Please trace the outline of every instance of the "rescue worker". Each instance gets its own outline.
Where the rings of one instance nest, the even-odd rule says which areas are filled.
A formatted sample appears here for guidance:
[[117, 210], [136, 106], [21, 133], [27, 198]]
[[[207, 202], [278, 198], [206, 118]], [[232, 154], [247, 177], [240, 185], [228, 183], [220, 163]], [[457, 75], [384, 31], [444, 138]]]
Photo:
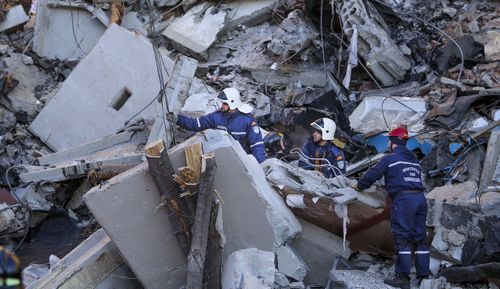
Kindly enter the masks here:
[[19, 289], [23, 288], [22, 283], [22, 272], [21, 268], [20, 261], [16, 255], [8, 251], [2, 246], [0, 246], [0, 289]]
[[235, 88], [226, 88], [217, 97], [221, 105], [220, 109], [216, 111], [201, 117], [193, 118], [176, 114], [172, 112], [168, 113], [166, 117], [169, 122], [174, 123], [186, 129], [197, 132], [209, 129], [219, 129], [226, 130], [233, 138], [239, 142], [246, 152], [253, 155], [259, 163], [263, 162], [266, 158], [262, 134], [258, 125], [254, 117], [250, 114], [252, 110], [251, 106], [242, 102], [239, 91]]
[[415, 247], [415, 258], [417, 277], [420, 281], [428, 277], [429, 273], [429, 247], [425, 244], [426, 230], [427, 202], [424, 193], [424, 186], [421, 179], [421, 167], [419, 162], [412, 152], [405, 147], [409, 137], [407, 129], [402, 126], [389, 131], [389, 146], [390, 154], [385, 156], [358, 181], [354, 189], [363, 190], [369, 188], [374, 182], [383, 176], [385, 180], [385, 186], [392, 200], [391, 215], [391, 230], [398, 255], [395, 267], [396, 278], [383, 280], [387, 284], [398, 288], [410, 289], [410, 279], [409, 275], [412, 264], [412, 247]]
[[343, 151], [333, 143], [335, 133], [336, 129], [336, 125], [334, 121], [328, 118], [321, 118], [311, 123], [314, 131], [303, 146], [302, 151], [311, 160], [299, 160], [299, 167], [310, 170], [319, 170], [326, 178], [331, 178], [346, 172], [346, 163]]

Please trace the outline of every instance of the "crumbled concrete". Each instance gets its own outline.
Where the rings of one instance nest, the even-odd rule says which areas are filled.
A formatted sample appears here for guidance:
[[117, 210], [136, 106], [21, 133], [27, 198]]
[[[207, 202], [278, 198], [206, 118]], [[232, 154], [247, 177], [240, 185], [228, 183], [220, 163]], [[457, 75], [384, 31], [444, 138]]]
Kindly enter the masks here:
[[383, 96], [372, 96], [364, 98], [362, 102], [356, 108], [349, 117], [350, 124], [353, 130], [365, 133], [376, 131], [386, 131], [387, 127], [383, 117], [384, 115], [389, 127], [395, 127], [401, 123], [408, 124], [410, 132], [412, 128], [411, 125], [417, 122], [426, 113], [426, 102], [423, 98], [415, 97], [408, 98], [402, 97], [387, 98]]
[[288, 289], [290, 285], [290, 283], [287, 277], [282, 273], [278, 271], [275, 274], [274, 278], [275, 288], [282, 289]]
[[204, 153], [215, 152], [217, 167], [214, 183], [216, 189], [222, 196], [222, 212], [224, 235], [229, 236], [222, 256], [226, 257], [234, 251], [253, 247], [262, 250], [275, 252], [284, 243], [298, 234], [301, 229], [300, 224], [280, 196], [268, 183], [261, 167], [253, 156], [247, 154], [243, 149], [240, 144], [225, 132], [220, 130], [207, 130], [172, 148], [169, 154], [174, 167], [186, 166], [183, 148], [194, 143], [202, 143]]
[[454, 259], [459, 263], [463, 254], [462, 249], [467, 239], [473, 237], [482, 237], [480, 229], [477, 225], [478, 221], [481, 217], [476, 213], [477, 209], [475, 195], [477, 191], [477, 183], [469, 181], [461, 184], [451, 185], [436, 188], [428, 194], [428, 198], [429, 210], [427, 218], [427, 225], [435, 227], [435, 234], [432, 243], [432, 247], [449, 257]]
[[29, 18], [26, 14], [22, 6], [23, 5], [17, 5], [15, 6], [10, 8], [6, 15], [4, 20], [0, 22], [0, 32], [8, 32], [20, 27], [29, 20]]
[[232, 9], [228, 13], [228, 21], [224, 29], [224, 30], [228, 30], [233, 28], [240, 24], [248, 26], [253, 26], [261, 23], [270, 19], [273, 9], [276, 4], [277, 0], [239, 0], [228, 3], [229, 8]]
[[305, 20], [305, 17], [302, 11], [297, 9], [291, 12], [287, 17], [280, 25], [278, 29], [271, 35], [270, 42], [267, 47], [274, 55], [284, 55], [284, 56], [300, 52], [310, 45], [312, 40], [318, 36], [319, 34], [311, 24]]
[[186, 265], [186, 260], [180, 248], [168, 218], [168, 211], [165, 207], [159, 208], [160, 196], [152, 178], [147, 172], [147, 162], [111, 179], [102, 185], [91, 189], [84, 197], [85, 202], [99, 223], [106, 231], [133, 272], [145, 288], [178, 288], [185, 283]]
[[42, 57], [64, 59], [75, 58], [80, 58], [89, 54], [100, 38], [106, 32], [106, 26], [91, 13], [83, 9], [64, 7], [49, 7], [50, 0], [37, 0], [37, 13], [33, 44], [33, 49], [38, 55]]
[[358, 43], [358, 53], [366, 62], [368, 67], [373, 73], [376, 78], [381, 81], [384, 86], [394, 85], [399, 81], [403, 80], [406, 73], [411, 67], [410, 61], [402, 52], [379, 23], [383, 23], [383, 20], [375, 8], [370, 3], [359, 0], [349, 1], [343, 0], [338, 2], [344, 32], [350, 38], [356, 26], [360, 40]]
[[394, 287], [384, 284], [383, 280], [383, 276], [376, 274], [358, 270], [332, 270], [329, 275], [330, 275], [330, 287], [326, 287], [330, 289], [336, 288], [341, 289], [357, 289], [361, 288], [368, 289], [393, 289]]
[[[155, 59], [152, 46], [148, 39], [136, 33], [130, 32], [125, 29], [113, 24], [108, 29], [91, 52], [76, 67], [50, 102], [30, 125], [29, 129], [50, 147], [57, 151], [97, 140], [114, 133], [123, 127], [125, 122], [151, 101], [158, 93], [160, 86], [156, 71]], [[167, 94], [170, 103], [180, 103], [179, 99], [188, 89], [188, 80], [182, 81], [176, 78], [176, 82], [170, 83]], [[133, 122], [141, 118], [153, 119], [161, 115], [162, 110], [159, 103], [155, 102], [130, 121]], [[172, 72], [173, 62], [163, 50], [161, 54], [169, 76]], [[184, 72], [179, 72], [178, 78], [185, 77]], [[184, 67], [181, 62], [179, 67]]]
[[226, 16], [226, 12], [223, 10], [210, 5], [210, 3], [206, 2], [192, 8], [185, 14], [172, 22], [162, 34], [169, 39], [175, 47], [181, 51], [189, 52], [195, 55], [203, 55], [208, 48], [214, 43], [217, 38], [217, 36], [224, 26]]
[[18, 85], [8, 94], [10, 100], [15, 111], [25, 111], [28, 115], [28, 121], [31, 121], [35, 117], [42, 106], [42, 104], [35, 96], [34, 90], [37, 86], [42, 85], [48, 80], [49, 76], [43, 71], [37, 67], [32, 65], [27, 65], [23, 63], [23, 55], [16, 53], [10, 53], [9, 56], [4, 58], [5, 61], [9, 68], [13, 69], [12, 74], [13, 78], [19, 81]]
[[291, 246], [308, 267], [309, 271], [304, 280], [305, 284], [326, 284], [328, 280], [328, 273], [331, 269], [336, 256], [340, 255], [345, 258], [349, 258], [351, 252], [346, 244], [346, 250], [343, 249], [342, 238], [341, 238], [306, 221], [299, 219], [302, 226], [302, 231], [300, 235], [295, 238], [291, 244]]
[[274, 254], [271, 252], [263, 251], [253, 248], [236, 251], [229, 256], [223, 266], [222, 279], [222, 289], [234, 289], [273, 288], [274, 284], [275, 269], [274, 264]]
[[291, 278], [297, 281], [302, 281], [307, 274], [307, 268], [303, 261], [296, 255], [292, 248], [286, 246], [282, 246], [276, 251], [278, 270], [286, 275]]

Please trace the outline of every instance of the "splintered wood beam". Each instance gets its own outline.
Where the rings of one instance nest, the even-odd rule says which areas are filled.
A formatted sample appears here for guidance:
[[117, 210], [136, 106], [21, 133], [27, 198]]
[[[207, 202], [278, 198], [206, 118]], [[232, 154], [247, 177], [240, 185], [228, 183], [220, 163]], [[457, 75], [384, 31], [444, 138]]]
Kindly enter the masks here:
[[201, 167], [203, 151], [201, 143], [197, 143], [186, 147], [185, 150], [186, 161], [187, 167], [190, 167], [194, 172], [199, 174], [200, 176], [201, 174]]
[[216, 169], [215, 157], [212, 155], [203, 159], [206, 163], [206, 169], [203, 173], [200, 180], [200, 186], [198, 196], [194, 223], [192, 228], [193, 238], [190, 251], [188, 257], [187, 289], [197, 289], [202, 288], [205, 263], [207, 253], [207, 246], [210, 224], [214, 187], [214, 180]]
[[169, 214], [169, 219], [174, 228], [177, 239], [181, 248], [186, 256], [188, 255], [192, 239], [191, 228], [192, 213], [189, 209], [188, 200], [181, 198], [182, 191], [178, 184], [173, 179], [175, 172], [169, 157], [163, 140], [159, 140], [145, 147], [145, 152], [150, 172], [161, 195], [161, 205], [165, 205], [172, 213]]

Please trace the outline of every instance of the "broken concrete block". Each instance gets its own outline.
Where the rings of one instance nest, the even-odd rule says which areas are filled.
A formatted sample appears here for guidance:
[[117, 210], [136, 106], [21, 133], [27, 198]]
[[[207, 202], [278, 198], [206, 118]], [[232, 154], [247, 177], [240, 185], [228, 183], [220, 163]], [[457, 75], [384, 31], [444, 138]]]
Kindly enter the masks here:
[[355, 26], [356, 27], [360, 41], [358, 41], [358, 53], [366, 62], [368, 67], [373, 73], [376, 78], [381, 81], [384, 86], [394, 85], [399, 81], [403, 80], [406, 73], [411, 67], [409, 59], [402, 53], [400, 49], [389, 36], [384, 27], [385, 25], [384, 21], [372, 4], [361, 0], [338, 0], [337, 4], [344, 31], [349, 38], [351, 37]]
[[0, 22], [0, 32], [8, 32], [16, 29], [17, 28], [22, 27], [29, 19], [29, 18], [26, 14], [22, 6], [23, 5], [17, 5], [15, 6], [10, 8], [5, 16], [4, 20]]
[[474, 38], [479, 42], [483, 44], [484, 44], [484, 53], [485, 51], [486, 60], [490, 62], [499, 60], [500, 58], [500, 33], [496, 30], [488, 30], [478, 35], [474, 35]]
[[78, 58], [86, 56], [92, 49], [106, 30], [106, 26], [100, 21], [89, 11], [75, 7], [77, 5], [72, 3], [73, 7], [59, 7], [49, 6], [52, 0], [38, 0], [37, 7], [37, 13], [33, 44], [33, 49], [39, 56], [50, 58], [65, 59], [77, 57]]
[[396, 127], [398, 124], [403, 123], [409, 125], [409, 131], [412, 129], [411, 125], [417, 123], [426, 112], [426, 102], [423, 98], [415, 97], [410, 98], [402, 97], [397, 97], [389, 98], [382, 96], [373, 96], [364, 98], [361, 104], [359, 104], [349, 117], [349, 119], [352, 129], [366, 134], [367, 133], [375, 131], [386, 131], [387, 127], [383, 117], [384, 115], [389, 127]]
[[110, 148], [122, 143], [131, 141], [132, 137], [134, 136], [135, 132], [125, 132], [105, 137], [99, 140], [78, 146], [73, 147], [69, 149], [55, 153], [49, 154], [38, 158], [39, 164], [42, 165], [57, 164], [65, 162], [70, 162], [83, 157], [102, 150]]
[[192, 8], [185, 14], [172, 22], [163, 33], [163, 35], [172, 41], [172, 45], [178, 49], [179, 51], [188, 52], [195, 55], [203, 55], [208, 48], [214, 43], [217, 38], [217, 36], [224, 26], [226, 16], [226, 12], [223, 10], [210, 5], [210, 3], [206, 2]]
[[94, 288], [110, 274], [123, 264], [122, 258], [106, 233], [101, 228], [93, 234], [51, 268], [48, 273], [26, 288], [30, 289], [69, 288], [75, 289]]
[[85, 202], [99, 223], [106, 231], [120, 252], [125, 261], [145, 288], [178, 288], [185, 284], [186, 260], [178, 244], [167, 216], [168, 212], [166, 208], [157, 208], [162, 201], [152, 178], [147, 172], [147, 162], [111, 179], [99, 187], [94, 187], [84, 197]]
[[292, 54], [297, 53], [303, 50], [311, 44], [311, 41], [319, 35], [315, 28], [306, 19], [303, 12], [298, 9], [289, 13], [286, 19], [280, 24], [278, 29], [272, 34], [270, 42], [267, 47], [273, 54], [286, 56]]
[[477, 187], [476, 183], [471, 181], [459, 184], [451, 185], [436, 188], [427, 195], [429, 210], [427, 218], [427, 225], [435, 227], [435, 234], [431, 245], [441, 253], [461, 263], [463, 253], [462, 249], [467, 239], [475, 237], [480, 238], [482, 235], [478, 222], [482, 217], [477, 212], [477, 206], [476, 197]]
[[343, 250], [342, 240], [343, 239], [306, 221], [299, 219], [302, 226], [302, 231], [300, 235], [295, 238], [291, 244], [291, 246], [306, 264], [309, 270], [307, 275], [304, 280], [307, 284], [326, 284], [328, 280], [328, 273], [331, 269], [336, 256], [340, 255], [345, 258], [349, 258], [351, 253], [350, 249]]
[[356, 289], [360, 288], [381, 289], [391, 289], [395, 288], [382, 282], [384, 278], [382, 275], [358, 270], [333, 270], [329, 272], [330, 279], [328, 289], [338, 288], [341, 289]]
[[[133, 122], [141, 118], [153, 119], [161, 115], [161, 104], [155, 101], [152, 105], [147, 106], [151, 99], [158, 95], [160, 88], [152, 45], [147, 38], [112, 24], [93, 49], [76, 67], [50, 102], [38, 115], [28, 128], [56, 152], [75, 146], [94, 141], [114, 133], [123, 127], [125, 122], [129, 120]], [[190, 78], [183, 71], [178, 73], [178, 82], [171, 82], [166, 94], [169, 98], [169, 103], [179, 103], [178, 98], [183, 96], [188, 91]], [[160, 50], [168, 75], [172, 74], [173, 62], [164, 51]], [[129, 119], [144, 107], [148, 107], [133, 119]], [[191, 61], [181, 62], [179, 68], [186, 68], [182, 63], [194, 63]]]
[[147, 30], [144, 25], [138, 18], [138, 13], [134, 11], [128, 11], [123, 17], [122, 21], [121, 26], [126, 28], [130, 30], [139, 32], [144, 35], [147, 35]]
[[227, 4], [231, 10], [228, 13], [228, 22], [223, 30], [229, 30], [241, 24], [247, 26], [253, 26], [261, 23], [270, 19], [273, 9], [276, 4], [277, 0], [259, 0], [255, 1], [249, 0], [240, 0], [236, 1], [233, 1]]
[[295, 253], [290, 247], [286, 246], [282, 246], [276, 251], [277, 261], [278, 267], [277, 265], [278, 270], [286, 275], [291, 278], [297, 281], [302, 281], [307, 274], [308, 269], [304, 263]]
[[260, 165], [253, 156], [247, 154], [238, 142], [225, 132], [221, 130], [207, 130], [172, 148], [169, 154], [174, 167], [185, 167], [184, 147], [194, 143], [202, 143], [204, 153], [215, 152], [217, 167], [214, 181], [215, 187], [222, 197], [222, 207], [223, 227], [227, 240], [223, 255], [225, 257], [235, 251], [252, 247], [262, 250], [274, 252], [288, 240], [297, 235], [301, 229], [300, 224], [276, 191], [270, 186]]
[[222, 279], [222, 289], [234, 289], [273, 288], [274, 284], [275, 267], [274, 266], [274, 255], [272, 252], [262, 251], [255, 248], [248, 248], [250, 249], [240, 250], [233, 253], [229, 256], [223, 266]]
[[20, 178], [24, 182], [54, 181], [54, 182], [84, 177], [92, 170], [101, 170], [111, 165], [115, 166], [117, 165], [130, 167], [142, 162], [143, 150], [143, 145], [146, 140], [146, 132], [142, 131], [135, 131], [134, 133], [128, 132], [105, 138], [97, 141], [45, 156], [39, 159], [40, 163], [45, 165], [44, 167], [26, 166], [27, 172], [20, 174]]
[[15, 111], [13, 112], [25, 111], [28, 115], [26, 121], [31, 121], [38, 113], [41, 107], [41, 103], [35, 96], [33, 92], [36, 87], [45, 83], [49, 78], [48, 74], [34, 65], [27, 65], [22, 63], [23, 55], [16, 53], [10, 53], [8, 57], [4, 57], [5, 62], [10, 69], [16, 68], [12, 72], [12, 77], [20, 82], [8, 94], [12, 106]]

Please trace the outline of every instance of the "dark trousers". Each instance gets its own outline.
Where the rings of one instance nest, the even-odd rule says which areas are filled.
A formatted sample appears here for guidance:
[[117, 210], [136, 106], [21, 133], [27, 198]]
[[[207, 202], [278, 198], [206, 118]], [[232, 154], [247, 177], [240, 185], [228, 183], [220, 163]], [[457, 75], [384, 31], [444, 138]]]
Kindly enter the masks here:
[[417, 276], [425, 276], [429, 275], [429, 247], [425, 244], [426, 230], [427, 204], [424, 193], [407, 192], [409, 193], [402, 192], [396, 196], [393, 201], [391, 213], [391, 228], [398, 255], [397, 262], [395, 268], [396, 273], [405, 273], [409, 275], [412, 263], [412, 246], [414, 249]]

